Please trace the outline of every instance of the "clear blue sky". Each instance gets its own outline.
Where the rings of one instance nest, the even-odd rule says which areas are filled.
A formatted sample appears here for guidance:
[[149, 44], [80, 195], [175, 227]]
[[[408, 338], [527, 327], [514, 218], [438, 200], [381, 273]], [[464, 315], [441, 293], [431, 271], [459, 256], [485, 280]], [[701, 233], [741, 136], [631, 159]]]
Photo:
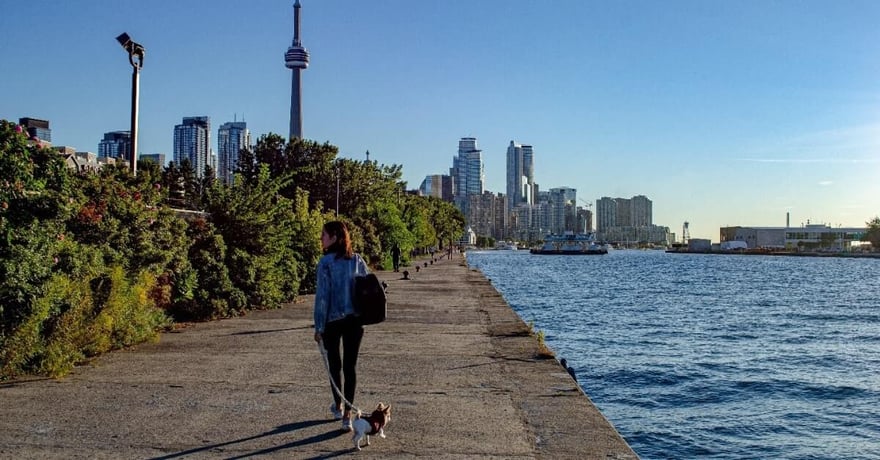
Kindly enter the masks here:
[[[302, 0], [302, 39], [312, 58], [304, 77], [304, 137], [337, 145], [344, 157], [361, 158], [367, 149], [379, 163], [402, 165], [411, 189], [428, 174], [447, 174], [460, 137], [476, 137], [483, 152], [487, 190], [505, 192], [505, 151], [510, 140], [535, 146], [535, 176], [541, 188], [574, 186], [580, 198], [648, 196], [653, 202], [654, 222], [681, 234], [682, 221], [689, 221], [691, 236], [718, 240], [719, 227], [730, 225], [783, 226], [788, 211], [794, 226], [807, 222], [860, 227], [880, 211], [880, 1], [755, 1], [417, 0]], [[131, 66], [114, 37], [125, 31], [148, 50], [141, 76], [140, 153], [172, 153], [173, 127], [185, 116], [211, 116], [214, 140], [220, 123], [245, 118], [253, 135], [287, 133], [291, 75], [282, 58], [293, 37], [293, 0], [213, 1], [51, 0], [28, 2], [2, 1], [0, 21], [0, 118], [16, 120], [23, 115], [50, 120], [54, 143], [94, 152], [104, 132], [128, 129]]]

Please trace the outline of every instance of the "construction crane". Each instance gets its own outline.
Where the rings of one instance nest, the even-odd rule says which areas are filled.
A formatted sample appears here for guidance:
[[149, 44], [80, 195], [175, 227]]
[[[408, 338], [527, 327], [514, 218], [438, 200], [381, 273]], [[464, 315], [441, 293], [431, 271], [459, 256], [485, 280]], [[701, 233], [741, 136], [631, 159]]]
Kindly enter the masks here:
[[591, 209], [592, 205], [593, 207], [593, 202], [589, 202], [581, 198], [578, 199], [583, 203], [585, 208]]
[[683, 224], [682, 233], [682, 243], [686, 245], [689, 241], [690, 237], [689, 232], [689, 222], [685, 221]]

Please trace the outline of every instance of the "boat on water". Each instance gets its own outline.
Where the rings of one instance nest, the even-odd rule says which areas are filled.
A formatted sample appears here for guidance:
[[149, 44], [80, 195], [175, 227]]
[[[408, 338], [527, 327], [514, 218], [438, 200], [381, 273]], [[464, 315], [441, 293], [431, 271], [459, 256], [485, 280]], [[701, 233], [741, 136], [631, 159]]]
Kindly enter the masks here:
[[517, 242], [513, 241], [501, 241], [496, 244], [495, 249], [498, 250], [518, 250], [519, 248]]
[[561, 235], [551, 234], [546, 236], [542, 245], [530, 249], [531, 254], [558, 255], [600, 255], [607, 254], [609, 250], [604, 246], [596, 243], [594, 234], [576, 234], [570, 231], [568, 231]]

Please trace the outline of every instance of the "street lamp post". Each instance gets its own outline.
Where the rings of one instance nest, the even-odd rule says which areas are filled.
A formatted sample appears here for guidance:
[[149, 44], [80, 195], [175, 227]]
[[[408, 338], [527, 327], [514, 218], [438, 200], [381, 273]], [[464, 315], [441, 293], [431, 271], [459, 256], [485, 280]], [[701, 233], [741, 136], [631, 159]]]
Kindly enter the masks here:
[[136, 176], [137, 172], [137, 137], [138, 115], [139, 73], [143, 65], [145, 50], [143, 46], [133, 41], [127, 33], [123, 33], [116, 38], [120, 45], [129, 53], [129, 61], [133, 69], [132, 80], [131, 115], [131, 145], [130, 166], [132, 174]]
[[339, 209], [340, 187], [340, 175], [339, 158], [336, 161], [336, 218], [339, 214]]

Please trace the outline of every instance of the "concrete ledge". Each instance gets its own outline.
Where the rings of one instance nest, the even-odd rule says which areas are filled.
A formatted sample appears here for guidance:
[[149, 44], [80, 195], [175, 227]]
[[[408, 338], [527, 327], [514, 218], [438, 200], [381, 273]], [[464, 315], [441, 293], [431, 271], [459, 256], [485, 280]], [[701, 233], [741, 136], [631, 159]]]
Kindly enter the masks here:
[[[320, 354], [312, 338], [311, 296], [280, 310], [255, 312], [245, 317], [197, 325], [163, 335], [159, 342], [101, 357], [62, 380], [24, 379], [0, 384], [0, 458], [244, 458], [323, 458], [352, 454], [350, 438], [329, 415], [330, 391]], [[598, 458], [633, 459], [638, 457], [556, 361], [539, 357], [538, 342], [528, 334], [528, 329], [481, 273], [469, 269], [457, 255], [411, 274], [412, 280], [402, 280], [399, 273], [378, 273], [389, 286], [389, 321], [367, 328], [359, 364], [359, 390], [355, 404], [368, 411], [379, 402], [391, 403], [393, 415], [385, 439], [373, 438], [373, 444], [355, 455], [371, 457], [452, 459], [457, 458]]]

